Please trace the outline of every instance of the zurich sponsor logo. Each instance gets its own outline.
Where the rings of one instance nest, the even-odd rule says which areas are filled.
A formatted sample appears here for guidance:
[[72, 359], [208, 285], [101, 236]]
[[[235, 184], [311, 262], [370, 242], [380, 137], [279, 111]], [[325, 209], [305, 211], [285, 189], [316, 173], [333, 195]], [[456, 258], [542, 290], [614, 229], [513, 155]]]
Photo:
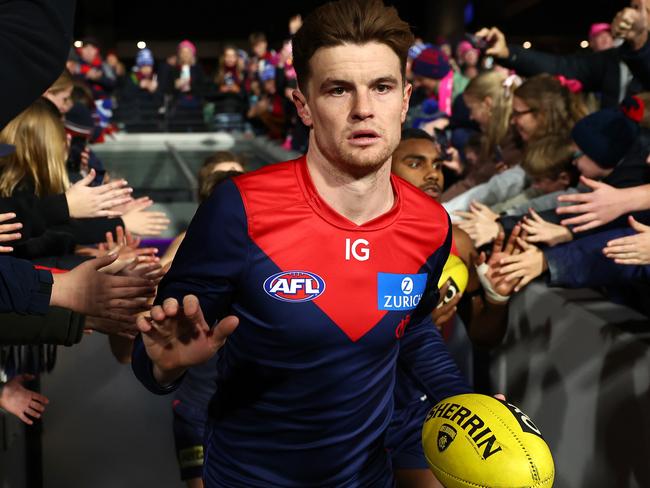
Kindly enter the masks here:
[[406, 294], [411, 294], [413, 290], [413, 281], [411, 278], [407, 277], [402, 280], [401, 285], [402, 292]]
[[288, 302], [304, 302], [313, 300], [322, 294], [325, 290], [325, 281], [319, 276], [313, 273], [305, 271], [284, 271], [275, 274], [267, 278], [264, 282], [263, 286], [266, 293], [277, 300]]
[[386, 273], [378, 273], [378, 310], [401, 311], [414, 310], [418, 305], [426, 288], [427, 278], [427, 273], [409, 275]]

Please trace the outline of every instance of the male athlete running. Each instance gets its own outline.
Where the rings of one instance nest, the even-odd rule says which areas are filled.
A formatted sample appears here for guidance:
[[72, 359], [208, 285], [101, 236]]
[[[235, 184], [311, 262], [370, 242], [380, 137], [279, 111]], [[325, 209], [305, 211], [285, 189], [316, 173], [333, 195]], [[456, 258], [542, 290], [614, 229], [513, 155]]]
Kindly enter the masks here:
[[380, 1], [343, 0], [318, 7], [305, 21], [293, 40], [294, 63], [300, 84], [293, 97], [301, 119], [310, 129], [309, 153], [297, 160], [276, 164], [225, 183], [199, 208], [166, 278], [162, 281], [150, 319], [137, 322], [143, 336], [135, 347], [133, 364], [137, 377], [153, 392], [166, 393], [177, 387], [186, 368], [205, 361], [217, 352], [217, 391], [210, 404], [203, 479], [207, 487], [391, 487], [394, 479], [383, 437], [392, 415], [395, 374], [397, 361], [431, 399], [469, 391], [431, 321], [430, 313], [437, 302], [437, 281], [449, 252], [451, 235], [448, 217], [440, 205], [416, 188], [391, 175], [391, 155], [397, 146], [412, 87], [404, 80], [405, 58], [414, 38], [407, 24]]

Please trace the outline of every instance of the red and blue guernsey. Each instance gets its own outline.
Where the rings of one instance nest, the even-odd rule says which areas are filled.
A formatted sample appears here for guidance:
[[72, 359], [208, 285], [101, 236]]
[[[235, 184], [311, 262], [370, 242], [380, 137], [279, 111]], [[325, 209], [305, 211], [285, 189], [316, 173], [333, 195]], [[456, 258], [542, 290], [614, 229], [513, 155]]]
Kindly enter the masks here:
[[[217, 391], [210, 403], [205, 455], [204, 479], [207, 487], [391, 487], [393, 483], [390, 461], [384, 445], [384, 435], [391, 418], [397, 364], [412, 377], [432, 400], [469, 391], [429, 316], [438, 299], [437, 282], [449, 252], [451, 237], [449, 218], [441, 206], [417, 188], [394, 176], [391, 180], [396, 202], [390, 211], [364, 225], [357, 225], [338, 214], [317, 194], [304, 159], [276, 164], [221, 184], [196, 213], [171, 268], [159, 287], [157, 303], [171, 296], [180, 300], [187, 294], [197, 294], [208, 324], [230, 313], [239, 317], [240, 325], [217, 355]], [[133, 366], [137, 376], [152, 392], [167, 393], [175, 387], [161, 388], [153, 379], [151, 363], [139, 340], [134, 351]]]

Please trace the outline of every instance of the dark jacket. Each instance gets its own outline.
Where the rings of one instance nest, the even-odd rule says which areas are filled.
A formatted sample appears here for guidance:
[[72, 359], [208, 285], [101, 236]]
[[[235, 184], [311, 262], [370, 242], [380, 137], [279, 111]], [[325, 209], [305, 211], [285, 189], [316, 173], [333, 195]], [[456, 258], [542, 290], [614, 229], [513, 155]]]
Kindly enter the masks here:
[[75, 0], [35, 0], [31, 1], [0, 1], [0, 31], [2, 35], [0, 45], [0, 64], [3, 68], [0, 78], [0, 129], [41, 95], [56, 80], [63, 70], [72, 44], [72, 31], [75, 4]]
[[181, 77], [181, 66], [176, 66], [171, 69], [171, 75], [168, 82], [172, 85], [168, 89], [178, 98], [182, 98], [193, 97], [199, 100], [202, 100], [206, 87], [206, 78], [203, 70], [199, 64], [190, 65], [190, 92], [182, 92], [175, 88], [175, 81]]
[[28, 261], [22, 260], [7, 256], [0, 256], [0, 313], [9, 312], [15, 312], [21, 314], [46, 314], [49, 308], [53, 280], [51, 272], [37, 269]]
[[13, 244], [16, 256], [28, 259], [32, 259], [40, 257], [61, 255], [73, 252], [75, 244], [83, 245], [104, 242], [106, 232], [113, 232], [118, 224], [124, 226], [122, 219], [118, 218], [111, 219], [106, 218], [75, 219], [70, 217], [65, 194], [37, 197], [34, 193], [34, 185], [25, 179], [18, 186], [11, 197], [0, 198], [0, 212], [15, 212], [17, 216], [15, 220], [21, 222], [25, 226], [21, 230], [21, 239]]
[[8, 313], [0, 314], [0, 345], [39, 344], [62, 345], [69, 346], [80, 342], [83, 334], [85, 319], [83, 315], [58, 307], [51, 307], [45, 315], [38, 316], [32, 315], [27, 316], [14, 313]]
[[630, 228], [615, 229], [590, 235], [565, 244], [543, 250], [548, 266], [549, 274], [548, 285], [572, 288], [627, 285], [637, 282], [643, 282], [650, 283], [650, 266], [619, 265], [604, 255], [602, 250], [610, 240], [636, 233]]
[[[650, 40], [639, 51], [634, 51], [626, 44], [616, 48], [598, 52], [593, 52], [570, 55], [556, 55], [533, 50], [528, 50], [516, 45], [508, 45], [510, 56], [505, 59], [496, 59], [498, 63], [510, 69], [514, 69], [519, 74], [527, 77], [542, 73], [548, 73], [554, 75], [562, 75], [571, 79], [576, 79], [582, 82], [585, 91], [590, 92], [601, 93], [601, 107], [616, 107], [626, 94], [631, 94], [650, 89]], [[621, 87], [621, 62], [626, 63], [635, 79], [626, 87]]]

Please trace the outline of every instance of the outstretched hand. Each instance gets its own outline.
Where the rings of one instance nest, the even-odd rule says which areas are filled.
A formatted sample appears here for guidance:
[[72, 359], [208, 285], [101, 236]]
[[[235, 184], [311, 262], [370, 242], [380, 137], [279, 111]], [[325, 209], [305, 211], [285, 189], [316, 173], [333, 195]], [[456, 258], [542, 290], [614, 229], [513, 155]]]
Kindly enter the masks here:
[[516, 283], [514, 291], [518, 292], [531, 281], [541, 275], [547, 268], [547, 264], [543, 253], [540, 249], [521, 238], [517, 238], [517, 246], [521, 249], [520, 253], [501, 259], [499, 263], [499, 273], [503, 278], [505, 282]]
[[154, 203], [150, 200], [135, 200], [136, 203], [132, 203], [129, 208], [122, 217], [127, 230], [137, 235], [154, 236], [159, 235], [168, 228], [170, 221], [165, 213], [145, 210]]
[[114, 238], [112, 232], [106, 232], [106, 242], [99, 244], [93, 256], [103, 256], [112, 253], [118, 254], [118, 259], [107, 268], [101, 270], [113, 274], [121, 271], [133, 262], [144, 263], [156, 262], [160, 260], [156, 256], [158, 249], [151, 247], [140, 248], [141, 238], [133, 236], [129, 230], [125, 231], [122, 226], [117, 226], [115, 232], [116, 237]]
[[1, 387], [0, 392], [0, 407], [19, 418], [23, 422], [28, 425], [33, 425], [33, 418], [39, 419], [44, 411], [46, 406], [49, 402], [48, 398], [36, 392], [26, 389], [23, 385], [24, 382], [33, 380], [35, 376], [28, 374], [23, 374], [14, 377]]
[[635, 220], [631, 215], [628, 219], [631, 227], [637, 232], [637, 234], [619, 238], [609, 241], [603, 251], [606, 257], [614, 260], [616, 264], [631, 265], [650, 265], [650, 226], [644, 225]]
[[154, 365], [154, 375], [159, 384], [169, 384], [182, 375], [187, 368], [207, 361], [223, 346], [226, 340], [235, 330], [240, 320], [234, 316], [227, 316], [212, 328], [206, 322], [197, 297], [193, 295], [184, 296], [182, 307], [175, 298], [167, 298], [163, 303], [152, 308], [150, 317], [139, 316], [136, 324], [142, 334], [144, 346]]
[[126, 180], [119, 180], [106, 184], [94, 187], [90, 186], [96, 175], [95, 170], [92, 168], [88, 175], [81, 180], [70, 186], [65, 193], [70, 216], [74, 218], [117, 217], [122, 213], [114, 210], [114, 207], [121, 205], [131, 200], [131, 196], [132, 188], [128, 187]]
[[[478, 256], [476, 263], [477, 267], [484, 263], [489, 267], [485, 275], [490, 285], [495, 292], [504, 297], [510, 297], [514, 291], [517, 282], [507, 281], [500, 275], [500, 264], [503, 259], [507, 257], [519, 254], [521, 250], [516, 243], [518, 237], [527, 235], [522, 230], [521, 225], [517, 224], [513, 229], [507, 243], [505, 240], [505, 236], [504, 232], [500, 232], [494, 242], [490, 258], [486, 260], [485, 251]], [[486, 298], [490, 300], [489, 293]]]
[[560, 225], [554, 224], [543, 219], [533, 208], [529, 209], [530, 217], [524, 215], [522, 227], [528, 234], [526, 241], [530, 243], [537, 244], [541, 243], [546, 244], [550, 247], [573, 240], [573, 235], [567, 227]]
[[631, 2], [631, 7], [627, 7], [618, 12], [611, 24], [612, 35], [616, 38], [621, 38], [629, 42], [632, 46], [633, 50], [637, 50], [641, 49], [647, 40], [648, 30], [648, 26], [646, 6], [646, 0], [638, 0]]
[[508, 58], [510, 54], [505, 36], [496, 26], [491, 28], [484, 28], [475, 33], [477, 37], [486, 39], [489, 46], [485, 53], [488, 56], [493, 56], [497, 58]]
[[[18, 222], [0, 225], [0, 243], [9, 242], [20, 239], [21, 237], [21, 232], [15, 232], [22, 228], [22, 223]], [[14, 219], [17, 215], [13, 212], [0, 214], [0, 222], [5, 222]], [[12, 252], [14, 247], [0, 245], [0, 253], [5, 252]]]
[[618, 189], [607, 184], [582, 176], [580, 178], [581, 183], [594, 190], [590, 192], [562, 195], [558, 197], [558, 202], [567, 203], [573, 203], [573, 205], [558, 207], [556, 211], [558, 215], [576, 214], [580, 215], [562, 220], [561, 225], [566, 226], [576, 226], [572, 229], [573, 233], [586, 231], [606, 224], [623, 215], [626, 211], [627, 197], [622, 189]]
[[155, 287], [151, 280], [138, 277], [115, 276], [98, 271], [111, 264], [118, 257], [114, 253], [106, 256], [87, 261], [66, 273], [54, 274], [51, 299], [50, 304], [72, 310], [79, 313], [120, 321], [133, 322], [133, 314], [149, 309], [147, 299], [154, 295]]
[[473, 201], [470, 205], [470, 211], [455, 211], [453, 214], [460, 217], [464, 220], [458, 221], [456, 225], [468, 234], [477, 248], [494, 241], [501, 229], [500, 226], [496, 221], [498, 214], [494, 213], [486, 206], [479, 202]]

